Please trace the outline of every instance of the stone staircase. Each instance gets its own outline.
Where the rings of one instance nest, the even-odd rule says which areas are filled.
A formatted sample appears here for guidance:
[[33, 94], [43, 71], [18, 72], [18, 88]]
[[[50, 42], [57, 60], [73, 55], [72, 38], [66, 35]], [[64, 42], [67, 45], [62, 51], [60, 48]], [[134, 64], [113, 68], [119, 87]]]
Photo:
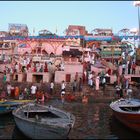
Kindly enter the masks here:
[[[103, 98], [107, 97], [111, 98], [114, 97], [115, 89], [113, 86], [107, 85], [106, 86], [106, 91], [104, 92], [103, 93], [102, 86], [99, 91], [96, 91], [94, 86], [93, 88], [89, 87], [86, 83], [85, 85], [84, 83], [82, 92], [79, 92], [77, 88], [77, 90], [74, 94], [81, 98], [81, 95], [85, 94], [91, 96], [93, 96], [94, 99], [99, 98]], [[50, 91], [49, 92], [50, 83], [37, 83], [35, 84], [35, 83], [21, 82], [13, 81], [11, 82], [12, 86], [19, 86], [21, 92], [22, 91], [23, 91], [24, 88], [27, 87], [30, 89], [32, 84], [34, 84], [41, 90], [43, 90], [45, 92], [49, 93]], [[61, 83], [57, 84], [59, 83], [55, 83], [55, 86], [53, 94], [54, 95], [53, 98], [60, 98], [61, 92]], [[71, 83], [67, 83], [66, 86], [66, 94], [70, 93], [74, 93], [72, 91], [72, 85]], [[3, 85], [5, 90], [6, 90], [6, 85], [7, 84]]]

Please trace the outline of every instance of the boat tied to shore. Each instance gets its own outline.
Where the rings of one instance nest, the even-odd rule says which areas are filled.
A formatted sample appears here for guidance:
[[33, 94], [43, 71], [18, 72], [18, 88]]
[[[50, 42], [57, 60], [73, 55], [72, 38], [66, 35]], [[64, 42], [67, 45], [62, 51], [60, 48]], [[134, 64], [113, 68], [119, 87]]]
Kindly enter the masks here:
[[0, 115], [2, 115], [10, 113], [15, 109], [22, 105], [26, 104], [30, 102], [33, 102], [33, 100], [6, 100], [4, 101], [0, 101]]
[[110, 104], [110, 107], [113, 111], [114, 116], [121, 122], [128, 127], [140, 133], [140, 100], [134, 99], [126, 99], [122, 98], [120, 99], [115, 101]]
[[15, 110], [13, 110], [12, 114], [13, 114], [15, 122], [20, 131], [25, 135], [30, 138], [35, 139], [48, 139], [67, 138], [70, 131], [73, 127], [75, 122], [75, 116], [72, 114], [51, 106], [47, 106], [35, 103], [30, 103], [20, 107]]

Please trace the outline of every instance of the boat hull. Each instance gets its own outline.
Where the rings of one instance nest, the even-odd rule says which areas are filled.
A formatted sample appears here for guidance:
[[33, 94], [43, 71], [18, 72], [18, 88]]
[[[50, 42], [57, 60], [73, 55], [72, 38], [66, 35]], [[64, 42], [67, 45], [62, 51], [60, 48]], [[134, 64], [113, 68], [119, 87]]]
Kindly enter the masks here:
[[134, 110], [136, 111], [131, 110], [122, 110], [122, 108], [126, 108], [127, 109], [128, 107], [131, 108], [140, 108], [140, 103], [138, 102], [126, 100], [118, 100], [118, 101], [111, 103], [110, 106], [113, 112], [113, 115], [122, 123], [128, 127], [140, 133], [140, 113], [139, 109], [138, 111]]
[[21, 121], [20, 119], [15, 117], [15, 121], [17, 126], [22, 133], [28, 137], [32, 139], [52, 139], [57, 138], [55, 139], [63, 138], [67, 138], [68, 134], [70, 130], [70, 127], [64, 128], [60, 127], [54, 128], [53, 126], [51, 127], [48, 125], [44, 126], [38, 123], [28, 122], [24, 120]]
[[[75, 117], [73, 115], [55, 108], [55, 109], [50, 107], [42, 106], [44, 107], [44, 111], [42, 108], [37, 108], [41, 105], [37, 106], [35, 105], [31, 106], [33, 108], [31, 109], [30, 107], [30, 113], [25, 109], [29, 108], [30, 106], [31, 105], [24, 105], [26, 106], [21, 106], [21, 107], [13, 111], [13, 114], [16, 125], [23, 134], [32, 139], [65, 139], [67, 138], [70, 131], [73, 126], [75, 121]], [[56, 112], [57, 117], [52, 115], [53, 116], [49, 116], [49, 114], [42, 114], [46, 112], [51, 112], [55, 114]], [[35, 113], [39, 113], [40, 111], [40, 114], [34, 116], [33, 114]], [[27, 111], [27, 115], [26, 113]]]
[[134, 114], [124, 113], [126, 114], [118, 112], [117, 112], [113, 110], [113, 113], [116, 118], [125, 125], [130, 128], [134, 130], [135, 131], [139, 132], [140, 134], [140, 114]]

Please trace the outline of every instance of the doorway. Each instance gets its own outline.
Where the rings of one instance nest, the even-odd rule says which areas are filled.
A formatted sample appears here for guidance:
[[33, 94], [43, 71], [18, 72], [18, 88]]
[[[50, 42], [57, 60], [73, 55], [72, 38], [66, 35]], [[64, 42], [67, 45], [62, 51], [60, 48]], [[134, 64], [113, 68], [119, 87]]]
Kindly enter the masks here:
[[66, 81], [65, 79], [66, 82], [70, 82], [71, 78], [71, 75], [70, 74], [66, 74], [66, 79], [65, 77]]
[[33, 75], [33, 77], [32, 81], [37, 83], [41, 83], [39, 82], [43, 81], [43, 75]]

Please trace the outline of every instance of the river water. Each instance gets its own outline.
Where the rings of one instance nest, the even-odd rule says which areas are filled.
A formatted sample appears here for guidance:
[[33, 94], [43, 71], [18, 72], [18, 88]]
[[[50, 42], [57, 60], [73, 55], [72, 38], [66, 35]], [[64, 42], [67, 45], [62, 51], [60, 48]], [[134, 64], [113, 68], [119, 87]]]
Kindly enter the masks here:
[[[140, 134], [131, 130], [125, 126], [115, 119], [109, 106], [110, 102], [103, 102], [83, 104], [79, 102], [67, 103], [66, 101], [64, 105], [63, 106], [60, 100], [54, 100], [48, 103], [49, 104], [61, 108], [74, 114], [76, 118], [76, 121], [74, 127], [71, 131], [68, 137], [68, 139], [138, 139], [140, 138]], [[26, 139], [26, 135], [25, 137], [18, 129], [15, 125], [14, 120], [12, 115], [3, 115], [5, 116], [0, 116], [0, 139]]]

